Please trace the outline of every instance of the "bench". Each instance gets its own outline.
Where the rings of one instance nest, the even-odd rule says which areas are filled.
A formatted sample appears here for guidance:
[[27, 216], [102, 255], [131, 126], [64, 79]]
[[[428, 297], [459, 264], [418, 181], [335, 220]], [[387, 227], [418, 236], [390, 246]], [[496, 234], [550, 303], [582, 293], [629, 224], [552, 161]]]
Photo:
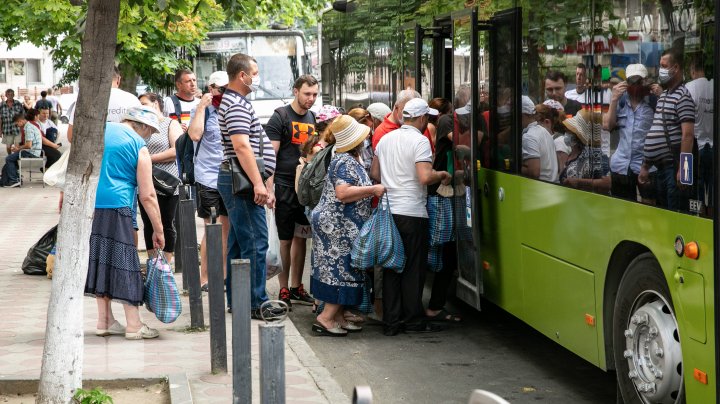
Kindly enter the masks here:
[[37, 164], [37, 169], [44, 189], [44, 181], [42, 181], [46, 158], [45, 157], [44, 151], [41, 150], [41, 157], [22, 157], [18, 160], [19, 170], [19, 175], [21, 179], [21, 186], [23, 181], [22, 180], [23, 166], [27, 164], [28, 172], [28, 181], [32, 183], [33, 166]]

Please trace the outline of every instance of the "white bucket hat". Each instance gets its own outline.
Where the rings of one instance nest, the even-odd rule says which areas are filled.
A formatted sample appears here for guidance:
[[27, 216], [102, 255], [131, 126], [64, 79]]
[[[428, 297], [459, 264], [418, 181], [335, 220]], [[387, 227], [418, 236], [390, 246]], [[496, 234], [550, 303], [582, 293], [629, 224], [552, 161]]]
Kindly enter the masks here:
[[123, 115], [122, 120], [130, 120], [145, 124], [153, 128], [155, 132], [159, 132], [159, 121], [158, 117], [157, 112], [149, 107], [145, 106], [140, 106], [134, 107], [128, 109], [126, 113]]
[[330, 130], [333, 134], [336, 140], [336, 152], [346, 152], [353, 149], [363, 142], [367, 137], [371, 129], [367, 125], [360, 124], [348, 115], [340, 115], [330, 126]]

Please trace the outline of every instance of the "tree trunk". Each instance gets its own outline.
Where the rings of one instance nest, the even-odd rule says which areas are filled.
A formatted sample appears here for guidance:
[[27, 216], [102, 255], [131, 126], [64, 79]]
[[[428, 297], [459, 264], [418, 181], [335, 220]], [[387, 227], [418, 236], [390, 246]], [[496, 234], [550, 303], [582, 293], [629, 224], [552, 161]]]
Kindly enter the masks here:
[[104, 129], [113, 71], [120, 4], [120, 0], [90, 0], [88, 6], [86, 29], [83, 37], [78, 99], [75, 120], [72, 150], [66, 176], [65, 196], [58, 231], [56, 264], [48, 310], [46, 333], [37, 403], [68, 404], [76, 390], [82, 386], [83, 344], [83, 294], [89, 259], [89, 242], [95, 203], [95, 195], [102, 158]]
[[136, 71], [133, 66], [127, 63], [121, 63], [118, 67], [120, 71], [122, 78], [120, 84], [120, 89], [136, 95], [142, 95], [137, 93], [137, 84], [139, 81], [139, 77]]

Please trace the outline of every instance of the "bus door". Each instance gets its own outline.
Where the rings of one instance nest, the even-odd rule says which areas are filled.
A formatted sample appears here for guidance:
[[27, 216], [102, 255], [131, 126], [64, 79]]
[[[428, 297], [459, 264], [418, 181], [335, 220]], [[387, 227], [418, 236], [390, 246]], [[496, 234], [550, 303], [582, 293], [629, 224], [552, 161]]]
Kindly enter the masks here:
[[519, 110], [515, 107], [505, 108], [505, 103], [520, 103], [519, 54], [518, 38], [519, 9], [508, 10], [497, 14], [488, 21], [479, 21], [476, 9], [456, 13], [452, 17], [452, 39], [453, 43], [452, 74], [453, 102], [455, 108], [453, 138], [454, 160], [453, 169], [455, 234], [457, 250], [457, 266], [459, 274], [456, 293], [459, 298], [480, 310], [480, 297], [483, 293], [483, 276], [484, 264], [481, 258], [480, 246], [488, 241], [482, 239], [504, 230], [500, 225], [500, 217], [490, 218], [490, 223], [482, 223], [489, 216], [482, 209], [499, 214], [512, 214], [511, 204], [499, 206], [504, 199], [503, 189], [496, 184], [492, 187], [493, 201], [485, 207], [481, 206], [483, 193], [490, 193], [486, 178], [483, 183], [479, 184], [481, 167], [512, 171], [518, 162], [511, 150], [517, 150], [511, 133], [516, 133], [514, 114]]
[[[452, 22], [449, 16], [434, 19], [431, 26], [425, 26], [415, 23], [412, 27], [413, 40], [408, 47], [413, 48], [413, 59], [407, 61], [414, 71], [414, 88], [429, 102], [432, 98], [441, 97], [452, 100], [453, 95], [451, 79], [452, 57]], [[406, 25], [406, 44], [410, 31]]]

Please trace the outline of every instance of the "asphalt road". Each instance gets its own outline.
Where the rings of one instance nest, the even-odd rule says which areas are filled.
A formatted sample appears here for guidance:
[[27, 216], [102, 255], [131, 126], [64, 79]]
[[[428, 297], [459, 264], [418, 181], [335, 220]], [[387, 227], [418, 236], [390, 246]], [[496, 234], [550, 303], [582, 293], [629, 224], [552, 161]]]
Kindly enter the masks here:
[[401, 334], [395, 337], [384, 337], [379, 323], [367, 324], [362, 332], [342, 338], [318, 337], [310, 332], [314, 317], [309, 306], [295, 306], [290, 316], [316, 354], [351, 398], [355, 385], [369, 385], [372, 389], [375, 403], [466, 403], [473, 389], [480, 388], [494, 392], [512, 403], [616, 403], [615, 373], [607, 373], [586, 362], [487, 301], [483, 301], [483, 310], [479, 312], [460, 302], [450, 303], [446, 306], [463, 316], [463, 322], [438, 333], [424, 334]]

